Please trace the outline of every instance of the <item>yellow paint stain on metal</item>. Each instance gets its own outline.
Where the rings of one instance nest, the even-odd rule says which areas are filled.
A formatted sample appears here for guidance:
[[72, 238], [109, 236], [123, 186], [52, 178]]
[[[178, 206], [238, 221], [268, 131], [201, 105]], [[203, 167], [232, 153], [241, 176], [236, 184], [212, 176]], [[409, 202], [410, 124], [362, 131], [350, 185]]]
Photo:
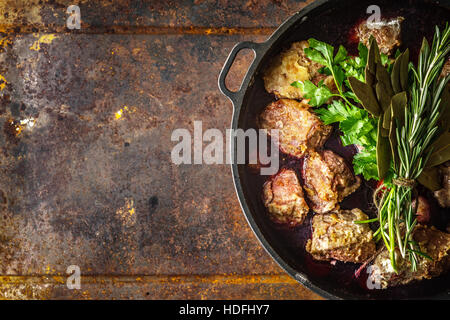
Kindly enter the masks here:
[[45, 269], [45, 274], [50, 275], [54, 275], [56, 274], [56, 270], [49, 265], [47, 265]]
[[0, 91], [2, 91], [5, 87], [8, 82], [6, 80], [4, 76], [0, 74]]
[[58, 37], [54, 34], [47, 34], [39, 37], [39, 39], [34, 42], [32, 46], [30, 46], [30, 50], [39, 51], [41, 47], [39, 46], [42, 44], [48, 44], [52, 43], [53, 40], [57, 38]]
[[27, 119], [23, 119], [19, 121], [13, 119], [9, 119], [7, 122], [11, 131], [8, 131], [12, 134], [16, 137], [17, 137], [25, 130], [30, 130], [34, 127], [36, 120], [33, 118], [29, 118]]
[[82, 296], [86, 299], [91, 299], [89, 291], [83, 291], [82, 294]]
[[50, 274], [51, 270], [51, 269], [50, 265], [47, 265], [45, 269], [45, 273], [48, 274]]
[[125, 105], [115, 113], [115, 119], [117, 120], [122, 118], [125, 114], [126, 113], [134, 113], [136, 110], [137, 109], [133, 107], [129, 107]]
[[235, 275], [231, 274], [229, 275], [202, 275], [180, 276], [169, 276], [165, 282], [174, 283], [187, 283], [191, 282], [200, 283], [206, 283], [215, 285], [219, 284], [234, 285], [259, 284], [278, 284], [282, 283], [291, 284], [295, 284], [298, 282], [287, 275], [270, 274], [268, 275]]
[[10, 38], [8, 37], [10, 36], [7, 36], [0, 39], [0, 47], [6, 48], [8, 45], [12, 44], [12, 42]]
[[123, 115], [124, 113], [124, 111], [128, 111], [128, 107], [126, 106], [125, 106], [119, 110], [115, 113], [115, 117], [116, 119], [120, 119]]
[[284, 283], [295, 283], [295, 280], [288, 277], [276, 275], [266, 276], [257, 275], [259, 276], [246, 275], [240, 276], [234, 275], [236, 276], [218, 276], [214, 278], [209, 279], [205, 282], [208, 282], [214, 284], [240, 285], [247, 284], [258, 284], [263, 283], [267, 284]]
[[63, 277], [59, 276], [53, 276], [52, 278], [58, 283], [63, 284], [65, 283], [65, 279]]
[[121, 109], [115, 113], [115, 117], [116, 119], [120, 119], [121, 118], [123, 114], [123, 110]]
[[116, 213], [119, 217], [122, 222], [126, 225], [134, 225], [136, 222], [136, 218], [135, 213], [136, 211], [134, 205], [134, 199], [130, 198], [125, 198], [125, 205], [117, 210]]
[[[281, 284], [298, 286], [297, 282], [286, 274], [250, 275], [222, 274], [224, 275], [187, 275], [169, 276], [165, 275], [115, 276], [102, 275], [90, 276], [88, 275], [83, 277], [83, 284], [91, 284], [102, 283], [101, 287], [110, 291], [111, 285], [118, 288], [137, 282], [141, 284], [147, 284], [182, 287], [186, 290], [190, 291], [193, 285], [197, 286], [200, 283], [207, 285], [203, 290], [197, 292], [201, 299], [209, 298], [211, 294], [218, 292], [219, 288], [226, 286], [235, 286], [253, 284]], [[43, 299], [54, 296], [55, 288], [60, 288], [64, 284], [65, 276], [51, 275], [23, 276], [0, 276], [0, 298]], [[87, 290], [80, 292], [76, 291], [76, 297], [92, 298], [91, 293], [96, 297], [95, 290], [98, 286], [93, 286], [93, 291]]]
[[[0, 33], [5, 34], [10, 34], [14, 32], [14, 27], [12, 25], [0, 24]], [[1, 8], [0, 11], [1, 13]]]
[[16, 137], [17, 136], [22, 132], [23, 128], [20, 124], [16, 124], [14, 121], [10, 121], [11, 125], [15, 126], [16, 133]]

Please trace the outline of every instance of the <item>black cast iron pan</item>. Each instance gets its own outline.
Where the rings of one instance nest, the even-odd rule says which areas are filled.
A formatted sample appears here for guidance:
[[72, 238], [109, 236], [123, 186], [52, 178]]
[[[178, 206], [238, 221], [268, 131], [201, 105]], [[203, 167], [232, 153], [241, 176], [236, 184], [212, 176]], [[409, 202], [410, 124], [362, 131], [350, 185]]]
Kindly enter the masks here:
[[[358, 23], [368, 17], [366, 11], [369, 5], [379, 5], [382, 17], [404, 16], [405, 20], [402, 25], [402, 48], [410, 48], [415, 63], [423, 35], [431, 40], [435, 25], [442, 27], [450, 16], [450, 1], [420, 1], [414, 0], [388, 1], [384, 0], [374, 1], [346, 1], [318, 0], [298, 12], [281, 25], [267, 41], [262, 43], [244, 42], [238, 43], [232, 50], [219, 76], [219, 89], [233, 102], [234, 110], [231, 128], [236, 129], [257, 128], [256, 120], [263, 108], [276, 98], [265, 91], [261, 73], [274, 56], [295, 41], [306, 40], [311, 37], [336, 45], [342, 44], [348, 49], [356, 51], [357, 44], [352, 39], [350, 30]], [[262, 245], [277, 263], [290, 275], [305, 286], [326, 298], [333, 299], [450, 299], [450, 274], [433, 279], [385, 290], [368, 290], [364, 276], [355, 279], [354, 272], [359, 265], [338, 263], [334, 266], [327, 262], [315, 262], [304, 249], [305, 242], [310, 236], [309, 220], [303, 226], [292, 229], [272, 223], [268, 217], [261, 199], [262, 186], [266, 178], [245, 165], [236, 165], [236, 152], [232, 151], [233, 164], [232, 171], [236, 190], [244, 213], [248, 222]], [[240, 89], [236, 92], [230, 91], [225, 84], [225, 78], [236, 56], [243, 49], [250, 49], [254, 51], [255, 57], [247, 72]], [[341, 208], [348, 209], [357, 207], [370, 214], [373, 209], [370, 198], [374, 187], [370, 182], [366, 182], [359, 190], [341, 203]], [[335, 133], [324, 147], [334, 151], [350, 161], [352, 156], [356, 151], [351, 147], [343, 147]], [[439, 209], [433, 198], [429, 197], [433, 210], [437, 211], [440, 218], [434, 221], [437, 227], [445, 228], [450, 218], [449, 210]], [[282, 155], [280, 166], [293, 168], [298, 171], [302, 161]]]

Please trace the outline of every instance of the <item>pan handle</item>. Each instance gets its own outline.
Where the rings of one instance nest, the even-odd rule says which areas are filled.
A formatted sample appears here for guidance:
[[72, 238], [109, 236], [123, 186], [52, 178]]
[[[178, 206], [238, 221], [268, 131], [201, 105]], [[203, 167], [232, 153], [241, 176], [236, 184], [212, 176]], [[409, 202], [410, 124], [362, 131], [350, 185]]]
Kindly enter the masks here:
[[252, 42], [248, 41], [244, 41], [236, 44], [231, 51], [220, 73], [218, 81], [218, 85], [221, 92], [230, 99], [234, 106], [241, 94], [242, 84], [240, 88], [235, 92], [229, 90], [226, 85], [225, 82], [226, 77], [235, 59], [237, 54], [243, 49], [252, 49], [255, 55], [255, 59], [251, 62], [253, 63], [258, 55], [258, 51], [262, 44]]

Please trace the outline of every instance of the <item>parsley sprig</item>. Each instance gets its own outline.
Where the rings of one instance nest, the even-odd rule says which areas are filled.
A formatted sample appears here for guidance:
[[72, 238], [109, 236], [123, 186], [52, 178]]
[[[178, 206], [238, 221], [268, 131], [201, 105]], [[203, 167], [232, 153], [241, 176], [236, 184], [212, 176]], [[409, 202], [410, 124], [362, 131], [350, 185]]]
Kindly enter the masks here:
[[[316, 85], [310, 81], [297, 81], [291, 84], [302, 90], [305, 99], [310, 99], [309, 104], [315, 108], [323, 105], [332, 98], [336, 98], [327, 106], [315, 110], [325, 124], [339, 123], [339, 128], [342, 133], [341, 140], [344, 146], [351, 145], [357, 145], [360, 150], [353, 159], [354, 174], [362, 174], [366, 180], [374, 179], [378, 180], [376, 156], [377, 126], [377, 119], [371, 117], [367, 111], [356, 106], [359, 102], [355, 94], [351, 91], [348, 77], [354, 77], [364, 82], [368, 53], [368, 48], [361, 42], [358, 47], [358, 57], [349, 56], [347, 50], [341, 44], [336, 53], [333, 46], [315, 39], [308, 39], [309, 47], [305, 49], [306, 56], [311, 60], [324, 66], [318, 71], [333, 77], [337, 92], [334, 92], [321, 81]], [[384, 61], [388, 63], [387, 56]]]
[[342, 133], [341, 139], [343, 146], [353, 145], [357, 145], [360, 150], [354, 157], [353, 164], [355, 174], [362, 174], [366, 180], [374, 179], [378, 179], [376, 156], [377, 123], [377, 119], [371, 117], [367, 111], [361, 108], [349, 106], [340, 100], [335, 100], [327, 107], [317, 109], [316, 112], [325, 124], [339, 123], [339, 128]]
[[323, 74], [332, 76], [338, 93], [333, 93], [321, 80], [316, 87], [310, 80], [304, 81], [295, 81], [291, 85], [301, 89], [306, 99], [311, 99], [309, 103], [314, 107], [320, 106], [333, 97], [341, 97], [349, 106], [356, 107], [349, 99], [353, 100], [356, 103], [360, 102], [350, 89], [347, 78], [353, 76], [362, 81], [364, 80], [364, 70], [367, 62], [368, 50], [364, 44], [360, 43], [358, 47], [359, 55], [355, 57], [348, 56], [347, 50], [341, 45], [334, 56], [334, 47], [326, 43], [313, 39], [308, 39], [309, 47], [305, 49], [305, 53], [308, 58], [313, 61], [323, 65], [319, 72]]

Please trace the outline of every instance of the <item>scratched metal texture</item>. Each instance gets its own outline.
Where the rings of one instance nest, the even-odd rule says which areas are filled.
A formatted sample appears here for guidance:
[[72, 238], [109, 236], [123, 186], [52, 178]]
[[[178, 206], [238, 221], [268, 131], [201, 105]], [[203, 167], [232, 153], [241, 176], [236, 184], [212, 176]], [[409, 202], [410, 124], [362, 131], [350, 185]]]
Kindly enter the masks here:
[[[228, 53], [235, 43], [243, 40], [264, 41], [280, 23], [305, 5], [302, 1], [79, 1], [82, 19], [82, 29], [71, 31], [65, 27], [66, 9], [72, 1], [6, 1], [0, 3], [0, 298], [15, 299], [313, 299], [320, 298], [284, 274], [259, 245], [243, 217], [234, 190], [230, 169], [227, 165], [175, 165], [171, 163], [172, 131], [177, 128], [193, 129], [193, 121], [202, 120], [204, 129], [217, 128], [224, 132], [231, 120], [232, 106], [219, 92], [216, 85], [218, 74]], [[227, 81], [231, 87], [237, 88], [252, 56], [246, 54], [237, 61]], [[82, 274], [80, 291], [66, 288], [66, 267], [78, 264]]]

